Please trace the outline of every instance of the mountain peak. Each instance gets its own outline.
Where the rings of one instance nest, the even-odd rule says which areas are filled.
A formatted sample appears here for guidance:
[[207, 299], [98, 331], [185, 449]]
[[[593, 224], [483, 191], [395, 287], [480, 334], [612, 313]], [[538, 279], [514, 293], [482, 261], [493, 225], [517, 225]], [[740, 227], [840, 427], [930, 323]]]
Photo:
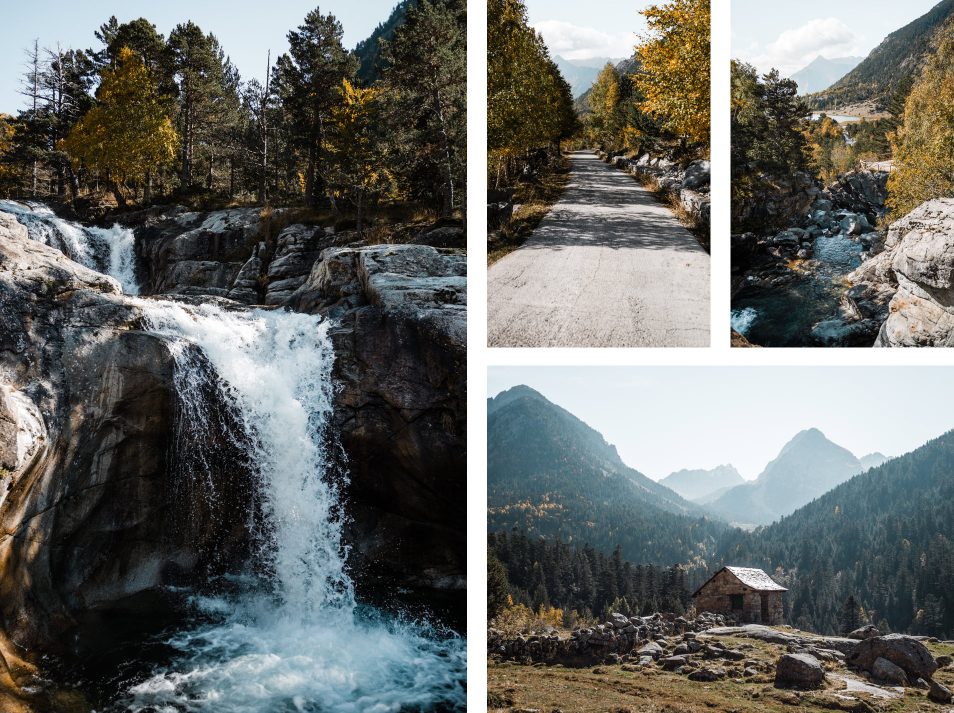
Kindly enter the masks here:
[[829, 440], [821, 430], [815, 427], [810, 427], [799, 432], [782, 448], [782, 453], [790, 447], [806, 444], [825, 442], [830, 442]]

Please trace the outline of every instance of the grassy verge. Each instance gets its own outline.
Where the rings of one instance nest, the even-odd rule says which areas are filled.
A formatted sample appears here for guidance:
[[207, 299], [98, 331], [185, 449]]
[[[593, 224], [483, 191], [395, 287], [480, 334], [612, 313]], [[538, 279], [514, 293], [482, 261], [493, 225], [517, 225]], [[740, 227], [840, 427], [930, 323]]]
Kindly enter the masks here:
[[509, 223], [488, 235], [488, 266], [521, 246], [550, 210], [562, 194], [569, 179], [569, 163], [566, 156], [562, 156], [559, 166], [545, 172], [537, 183], [521, 183], [513, 198], [514, 204], [520, 206]]

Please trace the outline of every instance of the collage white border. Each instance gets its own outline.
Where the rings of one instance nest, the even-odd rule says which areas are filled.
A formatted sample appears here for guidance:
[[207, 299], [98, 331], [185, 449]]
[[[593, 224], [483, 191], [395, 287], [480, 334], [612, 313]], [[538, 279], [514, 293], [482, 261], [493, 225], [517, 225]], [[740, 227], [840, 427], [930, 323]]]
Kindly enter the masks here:
[[496, 366], [822, 366], [954, 366], [954, 351], [947, 349], [857, 349], [791, 348], [733, 349], [729, 346], [730, 280], [729, 236], [730, 232], [730, 201], [729, 66], [731, 55], [730, 0], [712, 0], [711, 64], [712, 68], [711, 118], [712, 154], [711, 344], [709, 348], [637, 349], [615, 348], [597, 349], [489, 349], [486, 345], [486, 213], [484, 209], [486, 190], [486, 0], [468, 0], [468, 358], [468, 524], [468, 709], [475, 712], [486, 710], [486, 430], [487, 367]]

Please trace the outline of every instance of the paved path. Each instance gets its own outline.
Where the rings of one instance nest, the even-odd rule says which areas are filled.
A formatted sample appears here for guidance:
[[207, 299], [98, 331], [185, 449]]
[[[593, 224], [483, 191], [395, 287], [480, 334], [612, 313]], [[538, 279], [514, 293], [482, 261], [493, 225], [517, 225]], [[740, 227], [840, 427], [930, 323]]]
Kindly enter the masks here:
[[570, 156], [571, 176], [565, 192], [523, 246], [491, 265], [488, 271], [488, 344], [492, 347], [596, 347], [709, 346], [710, 258], [690, 233], [682, 226], [669, 209], [662, 205], [632, 177], [600, 161], [593, 153], [577, 152]]

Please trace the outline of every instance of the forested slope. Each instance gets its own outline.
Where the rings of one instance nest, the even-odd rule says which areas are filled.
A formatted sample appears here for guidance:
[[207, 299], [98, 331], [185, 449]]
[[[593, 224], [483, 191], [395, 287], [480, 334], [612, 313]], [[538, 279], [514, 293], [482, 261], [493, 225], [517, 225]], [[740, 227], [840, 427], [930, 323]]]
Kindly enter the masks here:
[[855, 68], [828, 88], [807, 98], [813, 108], [829, 108], [858, 102], [873, 101], [879, 110], [887, 109], [889, 100], [895, 92], [910, 84], [917, 76], [931, 50], [937, 32], [954, 14], [954, 0], [942, 0], [927, 13], [889, 35]]
[[574, 543], [587, 543], [607, 553], [620, 544], [623, 557], [631, 561], [665, 565], [681, 562], [696, 563], [710, 552], [717, 536], [726, 526], [705, 517], [699, 508], [623, 463], [614, 448], [600, 434], [529, 387], [518, 386], [498, 396], [488, 403], [488, 498], [490, 531], [508, 531], [514, 526], [530, 534], [557, 536]]
[[751, 533], [729, 530], [720, 544], [720, 560], [726, 564], [755, 566], [780, 575], [779, 581], [791, 590], [786, 596], [787, 618], [792, 625], [822, 632], [837, 632], [844, 603], [852, 594], [874, 622], [889, 629], [950, 637], [954, 630], [954, 432], [949, 432], [908, 454], [889, 461], [846, 482], [777, 523]]

